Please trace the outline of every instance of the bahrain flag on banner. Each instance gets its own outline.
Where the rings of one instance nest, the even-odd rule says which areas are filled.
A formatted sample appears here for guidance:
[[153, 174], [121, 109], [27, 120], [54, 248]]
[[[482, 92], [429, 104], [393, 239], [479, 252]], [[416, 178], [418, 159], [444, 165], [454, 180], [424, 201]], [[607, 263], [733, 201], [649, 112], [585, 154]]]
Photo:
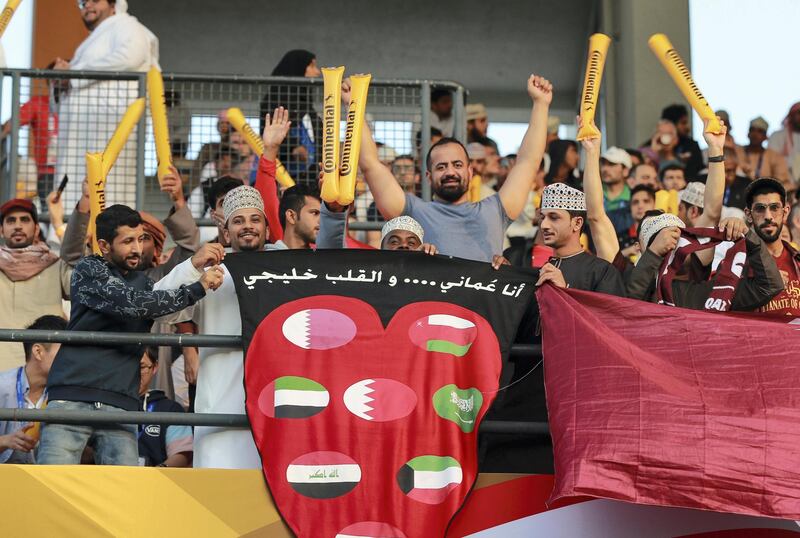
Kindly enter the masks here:
[[502, 364], [526, 306], [532, 302], [536, 272], [506, 267], [496, 271], [488, 264], [408, 252], [329, 250], [244, 253], [226, 256], [225, 265], [234, 278], [241, 311], [245, 354], [246, 407], [270, 491], [285, 521], [299, 537], [399, 537], [444, 536], [450, 521], [464, 502], [477, 477], [477, 429], [498, 391]]
[[555, 457], [556, 484], [550, 502], [573, 496], [591, 496], [647, 504], [693, 508], [800, 520], [800, 333], [784, 324], [761, 320], [752, 315], [707, 313], [574, 290], [562, 290], [547, 286], [537, 292], [542, 321], [546, 392]]

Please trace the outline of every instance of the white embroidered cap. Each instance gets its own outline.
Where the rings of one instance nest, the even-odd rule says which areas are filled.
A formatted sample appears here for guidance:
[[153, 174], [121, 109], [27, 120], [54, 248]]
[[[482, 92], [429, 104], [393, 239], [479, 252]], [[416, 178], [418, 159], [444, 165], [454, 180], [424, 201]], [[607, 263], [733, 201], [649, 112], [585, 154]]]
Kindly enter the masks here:
[[381, 244], [387, 235], [396, 230], [403, 230], [415, 234], [419, 239], [423, 243], [424, 231], [419, 222], [409, 216], [400, 216], [387, 221], [384, 225], [381, 231]]
[[251, 208], [256, 209], [264, 214], [264, 205], [262, 197], [258, 190], [252, 187], [244, 185], [233, 189], [226, 194], [223, 203], [223, 213], [226, 224], [234, 212], [242, 209]]
[[642, 224], [640, 232], [640, 239], [645, 248], [649, 246], [650, 240], [664, 228], [673, 227], [686, 228], [685, 224], [681, 219], [674, 215], [669, 213], [662, 213], [664, 214], [645, 218]]
[[558, 209], [572, 211], [586, 211], [585, 197], [584, 193], [563, 183], [555, 183], [543, 188], [542, 195], [541, 210]]
[[701, 209], [704, 209], [704, 200], [705, 184], [698, 182], [689, 182], [684, 189], [679, 192], [679, 200], [687, 204], [695, 206]]

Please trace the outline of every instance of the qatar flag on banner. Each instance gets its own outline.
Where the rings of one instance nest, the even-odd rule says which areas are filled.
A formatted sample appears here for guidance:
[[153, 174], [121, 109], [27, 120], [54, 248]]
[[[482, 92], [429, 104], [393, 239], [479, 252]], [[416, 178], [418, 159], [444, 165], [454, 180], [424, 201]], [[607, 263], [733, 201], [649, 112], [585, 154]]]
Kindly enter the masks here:
[[551, 502], [574, 496], [591, 496], [647, 504], [693, 508], [797, 520], [800, 514], [800, 333], [786, 325], [759, 319], [753, 315], [709, 313], [664, 306], [575, 290], [562, 290], [547, 286], [537, 292], [542, 322], [546, 388], [551, 432], [554, 444], [556, 481]]
[[525, 308], [532, 302], [536, 271], [503, 267], [497, 272], [488, 264], [408, 252], [329, 250], [244, 253], [226, 256], [225, 263], [236, 285], [242, 319], [245, 360], [246, 408], [269, 488], [282, 517], [299, 537], [376, 537], [387, 538], [444, 536], [451, 519], [463, 504], [477, 477], [477, 429], [498, 392], [501, 367]]

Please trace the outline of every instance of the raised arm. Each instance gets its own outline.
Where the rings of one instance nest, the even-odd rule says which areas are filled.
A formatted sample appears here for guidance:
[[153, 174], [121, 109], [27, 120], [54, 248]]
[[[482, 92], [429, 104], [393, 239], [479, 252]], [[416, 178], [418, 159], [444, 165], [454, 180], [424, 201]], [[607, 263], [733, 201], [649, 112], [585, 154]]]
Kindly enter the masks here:
[[[598, 137], [581, 140], [585, 155], [583, 183], [587, 210], [587, 220], [598, 257], [612, 263], [620, 249], [616, 232], [612, 223], [605, 211], [600, 170], [601, 139]], [[579, 128], [582, 128], [582, 119], [578, 117]]]
[[[376, 204], [377, 209], [386, 220], [402, 215], [405, 208], [405, 194], [389, 168], [384, 165], [378, 158], [378, 151], [367, 121], [364, 121], [362, 133], [362, 141], [359, 159], [359, 166], [364, 174], [365, 179]], [[349, 106], [350, 98], [350, 83], [348, 78], [342, 85], [342, 102], [345, 107]]]
[[[723, 162], [708, 162], [708, 174], [704, 194], [704, 207], [703, 212], [695, 222], [696, 227], [714, 227], [718, 226], [721, 216], [725, 187], [725, 170]], [[708, 158], [722, 156], [727, 129], [723, 121], [718, 118], [723, 130], [718, 134], [714, 134], [707, 131], [709, 121], [704, 119], [704, 138], [708, 145]]]
[[552, 100], [552, 84], [546, 79], [540, 76], [530, 75], [527, 84], [527, 91], [533, 102], [528, 128], [518, 151], [516, 163], [499, 191], [500, 200], [509, 218], [513, 221], [519, 216], [523, 209], [545, 151], [549, 107]]

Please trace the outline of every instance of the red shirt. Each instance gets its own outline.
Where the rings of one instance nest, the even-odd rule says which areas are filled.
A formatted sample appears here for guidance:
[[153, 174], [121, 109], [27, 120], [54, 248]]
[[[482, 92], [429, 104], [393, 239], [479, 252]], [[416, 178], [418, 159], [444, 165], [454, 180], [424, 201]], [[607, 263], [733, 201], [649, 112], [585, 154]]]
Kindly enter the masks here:
[[796, 269], [791, 250], [784, 245], [783, 251], [781, 255], [775, 259], [776, 264], [784, 279], [785, 289], [771, 300], [768, 304], [760, 308], [759, 312], [766, 313], [771, 316], [800, 318], [800, 279]]
[[39, 95], [33, 97], [20, 108], [20, 126], [30, 125], [34, 148], [33, 153], [39, 174], [54, 173], [55, 157], [55, 141], [58, 131], [58, 118], [56, 114], [50, 112], [49, 97], [45, 95]]

